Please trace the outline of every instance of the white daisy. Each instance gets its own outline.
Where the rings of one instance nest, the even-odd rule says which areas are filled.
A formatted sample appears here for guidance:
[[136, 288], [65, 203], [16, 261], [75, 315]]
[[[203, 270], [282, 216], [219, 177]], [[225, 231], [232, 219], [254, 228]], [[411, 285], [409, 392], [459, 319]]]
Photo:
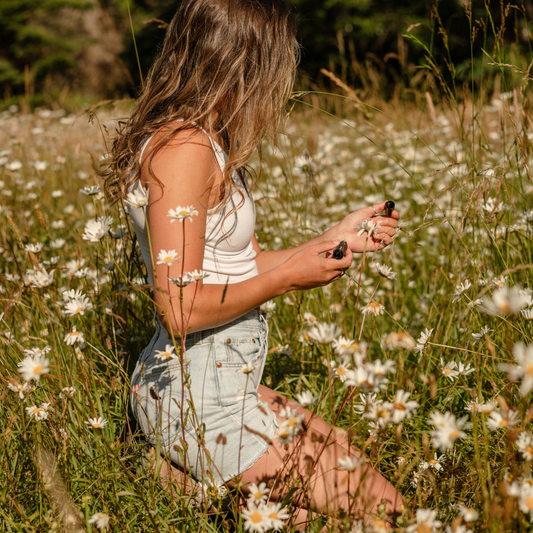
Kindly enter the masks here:
[[189, 218], [192, 224], [193, 221], [191, 216], [198, 215], [198, 211], [194, 210], [194, 206], [189, 206], [183, 207], [179, 206], [174, 210], [170, 209], [167, 214], [167, 216], [171, 217], [171, 223], [177, 220], [182, 222], [186, 219]]
[[32, 379], [38, 381], [42, 375], [48, 373], [49, 369], [50, 361], [46, 357], [42, 356], [29, 356], [22, 360], [18, 365], [19, 369], [19, 373], [21, 374], [23, 379], [27, 382], [31, 381]]
[[361, 312], [365, 315], [369, 314], [373, 316], [378, 316], [383, 314], [384, 312], [385, 307], [377, 302], [373, 301], [361, 308]]
[[64, 338], [64, 342], [68, 345], [73, 345], [76, 343], [80, 343], [78, 344], [83, 345], [85, 341], [83, 332], [78, 332], [76, 326], [73, 326], [73, 327], [72, 331], [66, 334]]
[[110, 518], [106, 513], [99, 512], [94, 514], [93, 514], [89, 520], [88, 519], [88, 523], [93, 524], [95, 524], [97, 528], [102, 529], [106, 528], [109, 522]]
[[165, 346], [165, 350], [156, 350], [154, 356], [156, 359], [165, 360], [167, 361], [171, 359], [178, 359], [178, 355], [175, 352], [175, 348], [172, 344], [168, 344]]
[[85, 311], [89, 311], [93, 309], [93, 305], [87, 297], [81, 297], [79, 298], [74, 298], [68, 301], [64, 305], [64, 311], [65, 315], [69, 316], [84, 315]]
[[162, 249], [159, 253], [156, 264], [165, 264], [169, 266], [171, 266], [178, 259], [178, 255], [175, 250], [172, 250], [166, 251]]
[[129, 192], [126, 197], [125, 202], [133, 207], [138, 208], [144, 207], [148, 205], [149, 197], [149, 187], [146, 191], [140, 184], [134, 192]]
[[84, 423], [88, 425], [90, 429], [96, 430], [97, 429], [101, 429], [105, 427], [108, 423], [108, 421], [101, 417], [97, 417], [99, 418], [90, 418], [86, 421]]
[[95, 220], [90, 220], [86, 223], [85, 227], [85, 231], [82, 235], [82, 239], [86, 240], [90, 242], [98, 242], [109, 233], [110, 228], [113, 221], [112, 217], [102, 216]]

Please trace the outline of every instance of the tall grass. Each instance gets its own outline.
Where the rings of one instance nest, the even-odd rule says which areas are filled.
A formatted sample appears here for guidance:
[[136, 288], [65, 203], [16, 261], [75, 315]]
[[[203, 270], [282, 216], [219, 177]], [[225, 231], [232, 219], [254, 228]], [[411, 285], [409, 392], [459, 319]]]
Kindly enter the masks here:
[[[436, 509], [440, 521], [458, 532], [463, 524], [476, 531], [530, 531], [532, 451], [526, 446], [533, 416], [530, 394], [518, 391], [525, 377], [513, 382], [502, 364], [515, 364], [516, 343], [533, 344], [531, 293], [533, 198], [529, 78], [523, 80], [518, 67], [499, 66], [504, 92], [481, 85], [458, 92], [444, 75], [442, 99], [430, 84], [410, 98], [352, 104], [351, 98], [315, 93], [297, 95], [278, 149], [265, 143], [263, 174], [255, 189], [259, 241], [269, 250], [295, 245], [322, 232], [350, 211], [386, 199], [394, 199], [405, 223], [394, 244], [383, 252], [358, 256], [347, 276], [324, 288], [284, 295], [267, 307], [270, 317], [270, 354], [263, 383], [293, 398], [306, 389], [321, 400], [314, 406], [318, 415], [339, 426], [375, 467], [400, 489], [411, 509]], [[108, 531], [242, 531], [243, 523], [235, 498], [223, 503], [215, 489], [208, 489], [211, 503], [179, 485], [169, 492], [160, 474], [169, 466], [139, 438], [128, 412], [129, 375], [152, 334], [153, 297], [125, 209], [108, 209], [94, 174], [118, 117], [128, 109], [105, 106], [77, 116], [43, 110], [21, 115], [15, 108], [0, 114], [0, 235], [2, 398], [0, 468], [0, 521], [3, 531], [93, 531], [98, 525], [90, 518], [101, 512], [109, 516]], [[337, 325], [345, 337], [368, 343], [367, 360], [394, 360], [396, 371], [374, 400], [393, 401], [398, 390], [406, 390], [420, 406], [412, 417], [397, 424], [370, 419], [359, 395], [364, 388], [348, 387], [322, 362], [341, 359], [331, 345], [313, 342], [312, 328], [318, 321]], [[429, 421], [435, 411], [469, 418], [465, 436], [439, 452]], [[49, 371], [20, 392], [11, 389], [24, 386], [18, 365], [31, 350], [48, 348]], [[111, 231], [95, 243], [82, 239], [87, 221], [104, 216], [112, 217]], [[89, 300], [84, 314], [65, 315], [68, 290], [81, 290]], [[432, 330], [418, 352], [391, 342], [391, 333], [406, 332], [416, 341], [425, 330]], [[522, 295], [511, 293], [511, 308], [518, 299], [515, 313], [502, 306], [496, 314], [487, 313], [493, 300], [514, 286], [526, 289]], [[354, 517], [339, 517], [328, 522], [329, 531], [350, 531]], [[364, 316], [360, 310], [371, 300], [385, 306], [382, 316]], [[387, 264], [397, 274], [394, 280], [379, 276], [375, 262]], [[48, 404], [44, 420], [36, 420], [26, 408]], [[68, 345], [64, 338], [75, 326], [85, 342]], [[476, 510], [480, 517], [466, 525], [460, 505]], [[415, 523], [415, 513], [406, 513], [398, 522], [399, 531]], [[100, 416], [108, 423], [98, 430], [85, 422]], [[320, 531], [325, 521], [317, 516], [307, 530]], [[42, 251], [27, 251], [27, 244], [44, 243]], [[489, 62], [507, 64], [508, 58], [496, 54]], [[429, 72], [433, 79], [440, 79], [436, 61]], [[472, 402], [486, 405], [473, 413]]]

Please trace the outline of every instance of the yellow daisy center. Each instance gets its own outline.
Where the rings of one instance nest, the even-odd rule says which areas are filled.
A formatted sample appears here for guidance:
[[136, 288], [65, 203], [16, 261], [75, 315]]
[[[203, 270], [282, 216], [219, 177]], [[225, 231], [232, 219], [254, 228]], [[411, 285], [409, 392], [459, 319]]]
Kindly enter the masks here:
[[250, 519], [254, 524], [258, 524], [261, 523], [262, 519], [262, 515], [260, 512], [255, 511], [250, 515]]
[[498, 309], [501, 311], [506, 312], [510, 310], [510, 307], [509, 302], [506, 301], [499, 304]]
[[33, 374], [37, 375], [42, 373], [44, 369], [45, 368], [41, 365], [36, 365], [33, 370]]
[[287, 424], [290, 426], [295, 426], [299, 423], [298, 422], [297, 418], [293, 417], [287, 421]]
[[263, 497], [263, 493], [259, 490], [255, 492], [253, 496], [254, 496], [254, 499], [261, 499]]
[[458, 437], [460, 433], [459, 430], [454, 430], [449, 434], [449, 438], [452, 439], [454, 439]]
[[395, 410], [402, 410], [402, 411], [407, 409], [405, 404], [398, 402], [393, 405], [395, 406], [393, 406]]
[[277, 512], [273, 511], [268, 516], [269, 518], [273, 520], [277, 520], [279, 519], [278, 514]]
[[342, 367], [338, 367], [336, 371], [338, 375], [342, 376], [346, 375], [346, 369]]
[[533, 509], [533, 497], [529, 496], [525, 498], [524, 501], [525, 504], [528, 509]]
[[526, 374], [533, 377], [533, 364], [528, 364], [526, 368]]
[[367, 306], [372, 308], [377, 309], [381, 307], [381, 304], [380, 304], [376, 302], [372, 302], [368, 304], [369, 305]]
[[93, 427], [96, 428], [100, 428], [101, 426], [101, 424], [97, 422], [95, 422], [94, 424], [93, 422]]
[[76, 310], [77, 313], [81, 313], [82, 309], [83, 310], [81, 306], [78, 306]]
[[525, 451], [528, 455], [532, 455], [533, 457], [533, 447], [531, 446], [527, 446], [526, 450]]
[[432, 532], [432, 528], [426, 524], [419, 524], [415, 531], [418, 533], [430, 533]]
[[500, 427], [507, 427], [509, 425], [509, 421], [506, 419], [502, 419], [499, 423]]

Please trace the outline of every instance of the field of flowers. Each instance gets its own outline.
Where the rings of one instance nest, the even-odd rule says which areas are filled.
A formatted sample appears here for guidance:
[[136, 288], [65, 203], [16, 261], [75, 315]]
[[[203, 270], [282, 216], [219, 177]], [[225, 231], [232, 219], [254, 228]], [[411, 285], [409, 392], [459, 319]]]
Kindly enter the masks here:
[[[428, 94], [425, 105], [389, 106], [387, 113], [374, 109], [372, 120], [346, 107], [345, 118], [328, 117], [301, 105], [291, 113], [277, 148], [265, 142], [262, 175], [253, 189], [258, 213], [257, 233], [260, 244], [270, 250], [294, 245], [320, 234], [348, 212], [387, 199], [395, 200], [403, 225], [393, 245], [381, 252], [357, 256], [348, 274], [325, 288], [288, 294], [265, 305], [270, 321], [269, 358], [262, 381], [340, 427], [371, 463], [401, 491], [410, 507], [396, 522], [397, 531], [428, 533], [435, 531], [530, 531], [533, 517], [533, 403], [533, 280], [533, 180], [531, 174], [533, 130], [525, 94], [518, 91], [496, 94], [482, 106], [467, 101], [454, 108], [434, 106]], [[221, 499], [215, 487], [168, 491], [161, 481], [157, 453], [138, 439], [128, 413], [129, 379], [137, 358], [154, 332], [152, 295], [125, 204], [108, 207], [96, 171], [107, 150], [117, 119], [127, 114], [127, 108], [106, 106], [73, 116], [58, 108], [24, 115], [14, 106], [0, 114], [0, 332], [1, 380], [0, 531], [263, 531], [295, 526], [289, 517], [294, 490], [289, 491], [276, 520], [264, 513], [267, 490], [241, 514], [232, 498]], [[366, 524], [350, 516], [328, 521], [316, 516], [307, 531], [386, 531], [381, 519]], [[352, 457], [339, 458], [339, 472], [355, 467]], [[294, 432], [283, 436], [291, 447], [297, 445]]]

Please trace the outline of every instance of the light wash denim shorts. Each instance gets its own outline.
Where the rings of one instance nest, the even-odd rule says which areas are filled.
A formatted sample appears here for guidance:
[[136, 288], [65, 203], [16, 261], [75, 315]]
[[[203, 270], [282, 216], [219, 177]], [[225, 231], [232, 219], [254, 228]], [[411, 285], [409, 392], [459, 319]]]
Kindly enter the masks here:
[[[156, 350], [164, 351], [166, 345], [173, 344], [166, 329], [156, 319], [156, 331], [149, 345], [143, 350], [132, 376], [131, 402], [134, 413], [147, 440], [155, 446], [159, 445], [161, 451], [203, 483], [228, 481], [253, 465], [266, 451], [276, 429], [276, 418], [266, 403], [259, 400], [257, 391], [268, 351], [268, 328], [266, 318], [259, 311], [251, 311], [245, 315], [223, 326], [189, 334], [185, 343], [184, 373], [179, 359], [160, 360], [154, 357]], [[254, 369], [248, 373], [243, 372], [243, 365], [252, 364]], [[179, 341], [175, 352], [180, 353]]]

